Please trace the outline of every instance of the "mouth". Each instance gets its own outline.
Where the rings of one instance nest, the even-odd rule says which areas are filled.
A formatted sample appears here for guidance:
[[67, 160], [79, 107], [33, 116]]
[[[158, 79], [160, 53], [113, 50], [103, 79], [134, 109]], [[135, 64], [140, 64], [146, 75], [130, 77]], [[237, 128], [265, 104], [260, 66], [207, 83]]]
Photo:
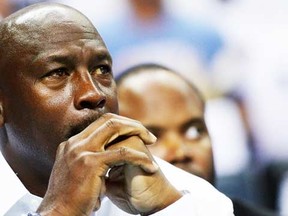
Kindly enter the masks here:
[[79, 122], [75, 124], [71, 124], [69, 125], [69, 129], [67, 135], [66, 134], [65, 138], [68, 139], [71, 137], [76, 135], [82, 131], [92, 123], [101, 117], [105, 112], [99, 112], [96, 114], [90, 114], [82, 118]]
[[179, 162], [174, 162], [173, 165], [183, 170], [185, 170], [185, 171], [195, 175], [203, 178], [204, 177], [203, 174], [202, 170], [194, 163], [191, 162], [193, 161], [188, 160], [186, 161], [181, 161], [183, 162], [177, 161]]

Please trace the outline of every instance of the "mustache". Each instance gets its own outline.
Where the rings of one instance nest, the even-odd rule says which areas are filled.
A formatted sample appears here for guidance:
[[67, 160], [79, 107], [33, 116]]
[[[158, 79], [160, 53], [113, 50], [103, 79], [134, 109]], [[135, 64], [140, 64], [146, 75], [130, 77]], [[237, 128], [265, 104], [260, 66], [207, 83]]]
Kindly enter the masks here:
[[105, 112], [103, 112], [95, 114], [91, 115], [90, 115], [82, 119], [81, 122], [80, 122], [76, 124], [70, 124], [69, 127], [68, 132], [65, 137], [66, 141], [67, 140], [71, 137], [81, 132], [82, 131], [95, 121], [101, 117], [104, 113]]

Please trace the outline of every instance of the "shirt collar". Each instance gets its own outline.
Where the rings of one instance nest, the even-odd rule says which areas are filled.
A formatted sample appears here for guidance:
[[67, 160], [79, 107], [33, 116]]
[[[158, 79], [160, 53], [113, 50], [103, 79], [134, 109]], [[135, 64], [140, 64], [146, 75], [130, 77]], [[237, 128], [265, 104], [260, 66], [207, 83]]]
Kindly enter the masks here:
[[3, 156], [1, 152], [0, 153], [0, 165], [1, 169], [0, 190], [0, 201], [1, 199], [0, 206], [0, 215], [4, 215], [5, 212], [9, 209], [22, 197], [26, 194], [28, 193], [28, 191], [24, 186], [7, 162]]

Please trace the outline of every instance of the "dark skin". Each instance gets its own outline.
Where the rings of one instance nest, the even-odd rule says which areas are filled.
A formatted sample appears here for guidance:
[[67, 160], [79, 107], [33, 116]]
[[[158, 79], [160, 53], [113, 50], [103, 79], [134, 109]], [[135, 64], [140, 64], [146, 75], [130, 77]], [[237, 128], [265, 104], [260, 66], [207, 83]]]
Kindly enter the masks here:
[[203, 178], [213, 184], [214, 182], [214, 166], [212, 149], [212, 145], [205, 122], [204, 113], [204, 102], [199, 93], [185, 80], [173, 72], [168, 70], [160, 69], [143, 68], [142, 70], [131, 73], [122, 79], [118, 84], [118, 95], [121, 115], [140, 121], [157, 137], [157, 142], [153, 145], [148, 146], [149, 150], [155, 155], [188, 172]]
[[[44, 197], [38, 211], [42, 215], [88, 215], [94, 210], [100, 208], [100, 197], [106, 195], [117, 205], [125, 211], [132, 213], [139, 213], [146, 215], [156, 212], [168, 206], [180, 198], [181, 194], [169, 183], [153, 160], [145, 145], [155, 142], [155, 137], [139, 122], [117, 115], [118, 109], [116, 87], [111, 70], [112, 64], [110, 55], [99, 34], [90, 22], [81, 14], [73, 9], [61, 5], [42, 3], [22, 10], [4, 20], [0, 26], [0, 71], [1, 75], [0, 86], [0, 115], [1, 137], [1, 152], [9, 164], [25, 186], [31, 193]], [[111, 168], [109, 176], [105, 177], [106, 173]]]

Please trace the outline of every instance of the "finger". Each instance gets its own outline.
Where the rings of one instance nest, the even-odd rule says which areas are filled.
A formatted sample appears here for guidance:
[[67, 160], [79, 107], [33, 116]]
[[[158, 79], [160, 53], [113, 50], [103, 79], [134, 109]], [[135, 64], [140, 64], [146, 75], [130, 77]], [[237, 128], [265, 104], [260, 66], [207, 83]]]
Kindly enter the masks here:
[[[88, 126], [84, 131], [80, 133], [82, 136], [82, 138], [85, 138], [95, 131], [95, 129], [106, 123], [107, 124], [109, 125], [107, 126], [112, 126], [114, 120], [117, 121], [123, 121], [123, 123], [128, 122], [130, 122], [131, 126], [138, 127], [142, 128], [143, 130], [145, 128], [147, 130], [140, 122], [136, 120], [132, 119], [122, 116], [110, 113], [105, 113], [107, 114], [104, 114], [98, 119]], [[153, 134], [148, 131], [150, 133], [147, 140], [149, 143], [150, 137], [151, 139], [150, 134], [154, 140], [156, 138]], [[145, 137], [146, 133], [142, 134], [139, 133], [140, 136], [144, 136], [141, 138], [145, 139], [147, 137], [146, 135]], [[110, 120], [112, 120], [112, 122], [109, 122], [109, 119]]]
[[118, 182], [123, 180], [125, 176], [124, 175], [124, 170], [125, 166], [123, 165], [119, 166], [115, 166], [111, 168], [108, 172], [106, 179], [106, 181], [109, 180], [107, 181], [113, 180], [111, 181], [116, 181]]
[[101, 204], [101, 200], [100, 197], [98, 197], [95, 205], [93, 210], [94, 212], [98, 210], [99, 209], [100, 209]]
[[127, 188], [127, 177], [125, 173], [125, 169], [127, 172], [127, 166], [129, 165], [122, 165], [124, 166], [119, 166], [111, 168], [109, 172], [109, 177], [106, 178], [105, 184], [107, 189], [106, 192], [106, 196], [116, 205], [127, 212], [131, 214], [139, 214], [139, 211], [132, 206], [134, 205], [131, 205], [131, 201], [130, 201], [132, 196], [131, 194], [130, 187]]
[[142, 152], [129, 148], [125, 147], [121, 147], [117, 149], [108, 150], [101, 152], [83, 152], [79, 153], [77, 157], [76, 157], [71, 161], [67, 164], [69, 169], [73, 170], [77, 170], [78, 173], [81, 169], [81, 173], [86, 173], [85, 176], [92, 176], [105, 177], [108, 170], [116, 166], [130, 165], [135, 166], [140, 168], [144, 171], [151, 174], [156, 172], [159, 168], [157, 164], [146, 154]]
[[131, 198], [129, 194], [127, 194], [126, 188], [122, 186], [125, 185], [124, 178], [123, 181], [117, 182], [112, 182], [108, 180], [106, 182], [107, 191], [106, 192], [106, 196], [109, 197], [110, 200], [121, 209], [131, 214], [139, 214], [139, 211], [133, 207], [129, 201]]
[[[156, 170], [159, 168], [155, 161], [153, 157], [146, 146], [145, 146], [143, 142], [139, 137], [135, 136], [131, 136], [131, 137], [109, 146], [110, 147], [106, 149], [109, 150], [118, 150], [121, 156], [125, 158], [128, 150], [133, 151], [136, 153], [141, 153], [141, 155], [147, 155], [143, 158], [148, 158], [149, 162], [151, 161]], [[137, 162], [140, 163], [141, 163], [141, 159]], [[139, 164], [140, 168], [142, 166]], [[143, 161], [144, 163], [146, 162], [144, 161]], [[142, 168], [145, 169], [145, 167]]]
[[[104, 150], [110, 145], [120, 140], [130, 136], [137, 136], [146, 144], [151, 144], [156, 142], [156, 137], [143, 126], [140, 122], [126, 118], [121, 116], [114, 115], [109, 118], [104, 116], [101, 120], [100, 125], [97, 121], [93, 123], [85, 130], [85, 134], [91, 132], [87, 138], [87, 142], [93, 145], [92, 149], [97, 150], [99, 149]], [[106, 120], [103, 122], [103, 118]]]
[[[106, 184], [102, 184], [101, 187], [100, 195], [97, 199], [96, 204], [94, 206], [94, 211], [97, 211], [99, 208], [100, 210], [101, 202], [106, 193]], [[102, 182], [105, 182], [105, 177], [100, 177], [103, 179]]]
[[157, 164], [146, 154], [142, 152], [126, 147], [120, 147], [119, 149], [115, 149], [107, 151], [106, 152], [107, 157], [109, 157], [106, 161], [105, 163], [110, 167], [124, 165], [124, 164], [131, 165], [139, 167], [146, 172], [150, 173], [154, 173], [158, 171], [159, 168]]

